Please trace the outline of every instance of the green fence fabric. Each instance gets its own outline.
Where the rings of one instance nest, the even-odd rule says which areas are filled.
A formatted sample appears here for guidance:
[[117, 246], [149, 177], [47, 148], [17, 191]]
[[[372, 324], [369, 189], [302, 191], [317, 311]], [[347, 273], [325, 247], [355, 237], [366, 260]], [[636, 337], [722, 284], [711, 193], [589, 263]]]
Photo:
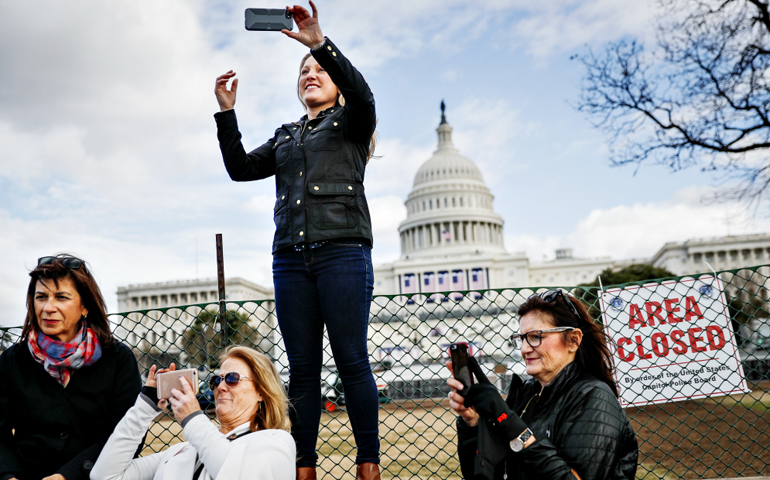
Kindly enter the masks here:
[[[625, 409], [641, 444], [637, 478], [713, 478], [770, 475], [770, 342], [769, 265], [719, 272], [717, 281], [712, 273], [603, 287], [562, 287], [582, 300], [612, 340]], [[372, 300], [368, 350], [380, 393], [381, 468], [383, 478], [461, 478], [456, 452], [455, 418], [447, 403], [447, 346], [454, 341], [467, 341], [488, 376], [504, 394], [513, 375], [526, 376], [524, 362], [508, 338], [518, 331], [517, 309], [530, 295], [547, 289], [539, 287], [379, 296]], [[288, 382], [288, 365], [277, 323], [273, 300], [228, 302], [226, 319], [221, 319], [217, 302], [121, 313], [109, 316], [116, 336], [134, 350], [143, 376], [152, 364], [200, 368], [201, 402], [204, 407], [213, 399], [205, 384], [217, 367], [217, 357], [226, 343], [245, 345], [259, 349], [273, 359], [284, 380]], [[349, 478], [354, 470], [354, 441], [345, 409], [346, 399], [329, 352], [322, 375], [323, 411], [319, 442], [321, 476], [328, 478]], [[144, 454], [159, 451], [180, 440], [181, 428], [166, 413], [151, 428]], [[0, 329], [2, 348], [14, 343], [21, 332], [20, 328]], [[214, 408], [207, 409], [208, 415], [214, 419]]]

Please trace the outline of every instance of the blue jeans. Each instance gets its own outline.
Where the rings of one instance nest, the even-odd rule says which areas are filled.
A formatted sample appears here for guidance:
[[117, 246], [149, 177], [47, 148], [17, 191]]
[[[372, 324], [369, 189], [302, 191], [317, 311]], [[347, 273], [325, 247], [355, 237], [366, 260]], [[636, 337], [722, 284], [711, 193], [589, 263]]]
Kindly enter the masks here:
[[367, 332], [373, 288], [373, 276], [370, 246], [345, 241], [337, 244], [330, 241], [317, 248], [277, 253], [273, 258], [273, 275], [278, 323], [281, 330], [290, 366], [289, 398], [292, 403], [291, 413], [292, 433], [297, 445], [297, 467], [315, 467], [317, 459], [316, 449], [321, 411], [320, 377], [323, 358], [323, 330], [326, 325], [334, 360], [344, 387], [347, 409], [357, 447], [356, 463], [379, 462], [378, 393], [371, 370], [367, 348]]

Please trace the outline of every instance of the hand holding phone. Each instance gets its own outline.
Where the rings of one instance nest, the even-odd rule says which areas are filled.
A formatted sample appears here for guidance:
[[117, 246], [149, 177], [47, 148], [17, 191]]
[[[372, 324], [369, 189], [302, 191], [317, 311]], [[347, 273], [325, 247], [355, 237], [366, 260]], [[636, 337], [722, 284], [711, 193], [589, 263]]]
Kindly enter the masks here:
[[457, 392], [461, 395], [465, 394], [474, 382], [468, 364], [468, 359], [469, 355], [468, 346], [466, 342], [451, 343], [449, 347], [449, 352], [451, 356], [453, 374], [454, 378], [463, 384], [463, 389]]
[[193, 390], [194, 395], [198, 393], [198, 388], [199, 384], [198, 379], [198, 371], [195, 369], [182, 369], [184, 370], [179, 370], [162, 373], [156, 375], [157, 389], [157, 394], [159, 399], [168, 399], [171, 394], [171, 389], [175, 389], [182, 390], [181, 377], [184, 377], [189, 383]]

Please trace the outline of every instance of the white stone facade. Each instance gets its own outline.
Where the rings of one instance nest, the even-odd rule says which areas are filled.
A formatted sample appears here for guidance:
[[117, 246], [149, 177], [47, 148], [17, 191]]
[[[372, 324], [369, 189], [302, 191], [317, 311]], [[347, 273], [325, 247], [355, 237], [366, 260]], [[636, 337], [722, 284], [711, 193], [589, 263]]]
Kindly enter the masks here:
[[[219, 302], [217, 278], [175, 281], [140, 284], [134, 284], [117, 288], [119, 312], [133, 312], [122, 318], [120, 324], [115, 326], [115, 334], [129, 345], [143, 351], [148, 351], [153, 347], [172, 356], [181, 352], [180, 338], [193, 322], [194, 318], [202, 309], [194, 304], [210, 304]], [[273, 289], [266, 288], [241, 278], [236, 277], [224, 281], [227, 302], [271, 300], [259, 307], [255, 304], [246, 304], [245, 308], [249, 316], [249, 323], [263, 334], [273, 336], [276, 323], [274, 314]], [[191, 305], [183, 309], [173, 307]]]
[[770, 235], [764, 234], [755, 234], [751, 235], [729, 236], [705, 239], [693, 239], [679, 243], [673, 242], [665, 244], [649, 261], [653, 266], [665, 268], [677, 275], [684, 275], [699, 272], [706, 272], [710, 270], [706, 262], [715, 270], [723, 270], [740, 268], [770, 263]]

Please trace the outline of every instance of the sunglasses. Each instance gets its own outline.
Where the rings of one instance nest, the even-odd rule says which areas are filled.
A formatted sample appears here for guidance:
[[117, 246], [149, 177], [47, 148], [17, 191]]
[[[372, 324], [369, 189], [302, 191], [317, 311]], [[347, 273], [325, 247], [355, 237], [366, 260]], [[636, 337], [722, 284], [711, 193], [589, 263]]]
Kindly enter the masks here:
[[[45, 256], [38, 259], [38, 266], [43, 266], [52, 265], [57, 261], [61, 262], [63, 266], [73, 270], [77, 270], [86, 263], [77, 257], [69, 256]], [[88, 271], [84, 266], [84, 270]]]
[[580, 323], [582, 320], [582, 318], [573, 304], [567, 297], [568, 294], [563, 291], [559, 289], [554, 289], [539, 293], [533, 294], [530, 298], [533, 296], [537, 296], [547, 302], [554, 302], [557, 298], [562, 297], [571, 312], [576, 318]]
[[543, 334], [550, 333], [563, 332], [575, 330], [575, 327], [555, 327], [555, 328], [533, 331], [531, 331], [525, 334], [517, 334], [511, 335], [510, 339], [515, 349], [521, 349], [521, 348], [525, 339], [529, 345], [534, 348], [540, 346]]
[[218, 375], [213, 377], [209, 380], [209, 386], [211, 390], [215, 390], [221, 383], [223, 379], [227, 386], [233, 387], [239, 384], [241, 380], [251, 380], [249, 377], [243, 376], [236, 372], [230, 372], [230, 373]]

